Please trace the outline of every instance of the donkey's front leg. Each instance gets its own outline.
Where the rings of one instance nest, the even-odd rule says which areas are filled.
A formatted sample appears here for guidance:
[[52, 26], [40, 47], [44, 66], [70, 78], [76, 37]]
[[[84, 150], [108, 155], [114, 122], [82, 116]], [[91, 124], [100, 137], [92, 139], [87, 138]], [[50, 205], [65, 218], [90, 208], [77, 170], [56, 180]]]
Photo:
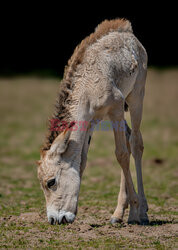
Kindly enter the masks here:
[[[118, 203], [114, 213], [111, 218], [111, 222], [112, 224], [117, 223], [121, 223], [123, 220], [125, 209], [128, 208], [128, 195], [126, 185], [126, 180], [122, 168], [121, 170], [121, 180], [120, 189], [118, 197]], [[125, 136], [126, 134], [127, 148], [130, 156], [131, 151], [130, 148], [129, 140], [131, 132], [131, 130], [125, 120], [126, 125], [125, 128], [126, 126]]]
[[120, 108], [125, 106], [124, 105], [122, 98], [121, 101], [116, 107], [113, 107], [109, 115], [111, 120], [115, 122], [119, 122], [118, 125], [117, 129], [114, 129], [114, 132], [116, 149], [115, 154], [116, 152], [116, 157], [119, 163], [122, 168], [125, 178], [128, 194], [128, 198], [130, 205], [130, 210], [128, 222], [131, 223], [139, 223], [140, 221], [138, 214], [139, 202], [138, 197], [135, 191], [130, 171], [129, 166], [130, 159], [129, 154], [127, 147], [126, 138], [124, 129], [120, 127], [120, 124], [123, 123], [124, 119], [124, 108], [122, 109]]
[[128, 196], [126, 186], [126, 182], [125, 177], [122, 169], [121, 171], [121, 180], [120, 189], [118, 197], [118, 203], [116, 208], [111, 218], [111, 224], [120, 223], [124, 220], [123, 219], [124, 213], [126, 208], [128, 208]]
[[80, 176], [82, 177], [84, 170], [86, 166], [87, 158], [88, 151], [91, 139], [92, 134], [92, 130], [91, 130], [90, 126], [89, 126], [86, 133], [85, 138], [85, 139], [82, 151], [81, 157], [80, 172]]

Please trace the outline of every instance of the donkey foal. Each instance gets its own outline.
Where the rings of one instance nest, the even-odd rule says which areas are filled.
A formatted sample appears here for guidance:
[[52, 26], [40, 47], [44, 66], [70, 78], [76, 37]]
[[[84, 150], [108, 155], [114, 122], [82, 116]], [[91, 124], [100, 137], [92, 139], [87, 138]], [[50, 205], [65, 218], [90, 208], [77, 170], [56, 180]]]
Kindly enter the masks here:
[[[60, 223], [72, 223], [76, 217], [81, 177], [86, 165], [89, 143], [92, 133], [90, 126], [91, 121], [96, 120], [102, 120], [106, 114], [112, 122], [118, 122], [118, 127], [113, 130], [115, 139], [116, 151], [115, 151], [117, 159], [121, 167], [121, 180], [120, 191], [118, 197], [118, 204], [114, 213], [111, 218], [111, 223], [122, 222], [125, 210], [130, 204], [130, 210], [128, 222], [131, 223], [148, 224], [148, 219], [147, 212], [148, 208], [143, 186], [142, 177], [142, 169], [141, 162], [143, 150], [143, 144], [140, 130], [147, 66], [147, 55], [145, 49], [133, 34], [131, 25], [129, 21], [124, 19], [118, 19], [110, 21], [106, 20], [99, 25], [92, 34], [83, 40], [79, 46], [77, 46], [65, 69], [64, 76], [59, 88], [59, 94], [53, 119], [57, 119], [68, 124], [68, 129], [49, 130], [46, 140], [41, 152], [41, 157], [38, 168], [38, 176], [46, 199], [46, 203], [48, 220], [51, 224]], [[135, 191], [130, 172], [129, 165], [130, 154], [134, 156], [137, 174], [138, 195]], [[132, 131], [126, 123], [126, 129], [120, 129], [119, 124], [124, 121], [124, 107], [127, 103], [130, 112]], [[77, 128], [81, 121], [86, 121], [86, 129], [81, 129]]]

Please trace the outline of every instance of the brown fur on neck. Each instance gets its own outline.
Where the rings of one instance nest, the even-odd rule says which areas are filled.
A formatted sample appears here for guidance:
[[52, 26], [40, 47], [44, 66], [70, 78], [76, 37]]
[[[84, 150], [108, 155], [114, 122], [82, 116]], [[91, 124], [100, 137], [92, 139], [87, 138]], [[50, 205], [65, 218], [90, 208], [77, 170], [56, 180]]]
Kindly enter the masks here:
[[[71, 122], [70, 106], [72, 102], [72, 98], [71, 94], [73, 89], [74, 84], [72, 80], [73, 75], [76, 70], [78, 65], [82, 62], [86, 49], [92, 44], [94, 44], [97, 40], [106, 35], [110, 32], [114, 31], [123, 32], [132, 32], [132, 29], [131, 24], [128, 20], [124, 19], [116, 19], [114, 20], [106, 20], [104, 21], [96, 27], [95, 32], [92, 33], [81, 42], [76, 48], [72, 56], [69, 60], [67, 66], [65, 66], [64, 77], [60, 84], [59, 88], [59, 92], [55, 107], [55, 112], [52, 118], [53, 119], [59, 119], [60, 121]], [[60, 131], [52, 131], [50, 130], [51, 126], [51, 122], [49, 125], [49, 129], [48, 133], [46, 137], [46, 141], [43, 147], [42, 146], [42, 150], [49, 150], [55, 138], [59, 135]]]

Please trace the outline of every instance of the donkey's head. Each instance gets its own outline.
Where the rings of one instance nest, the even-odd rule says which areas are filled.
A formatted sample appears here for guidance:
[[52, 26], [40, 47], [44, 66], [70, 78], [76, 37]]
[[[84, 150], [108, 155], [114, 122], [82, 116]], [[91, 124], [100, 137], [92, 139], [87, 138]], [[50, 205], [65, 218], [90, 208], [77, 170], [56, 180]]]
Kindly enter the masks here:
[[80, 181], [79, 162], [75, 160], [74, 155], [74, 150], [72, 146], [70, 147], [69, 139], [71, 132], [70, 130], [66, 130], [59, 134], [52, 144], [49, 150], [41, 152], [41, 158], [39, 162], [38, 171], [38, 177], [45, 195], [47, 212], [48, 221], [52, 224], [59, 223], [71, 223], [74, 221], [77, 210], [78, 196], [79, 195]]

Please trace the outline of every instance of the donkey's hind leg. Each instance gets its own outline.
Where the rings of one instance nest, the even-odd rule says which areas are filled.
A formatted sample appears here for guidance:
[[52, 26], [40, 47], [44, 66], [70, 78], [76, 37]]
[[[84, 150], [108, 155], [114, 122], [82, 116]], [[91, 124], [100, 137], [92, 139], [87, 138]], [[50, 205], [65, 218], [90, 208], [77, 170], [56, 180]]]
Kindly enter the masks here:
[[143, 184], [142, 175], [142, 156], [144, 147], [143, 146], [142, 136], [140, 130], [140, 126], [142, 118], [143, 101], [144, 95], [144, 89], [145, 77], [143, 77], [136, 81], [135, 87], [126, 100], [129, 107], [129, 108], [131, 119], [132, 130], [130, 138], [130, 142], [131, 152], [134, 158], [135, 162], [136, 169], [137, 175], [137, 182], [139, 201], [139, 215], [141, 224], [148, 224], [149, 222], [147, 214], [148, 208], [147, 202], [145, 197]]

